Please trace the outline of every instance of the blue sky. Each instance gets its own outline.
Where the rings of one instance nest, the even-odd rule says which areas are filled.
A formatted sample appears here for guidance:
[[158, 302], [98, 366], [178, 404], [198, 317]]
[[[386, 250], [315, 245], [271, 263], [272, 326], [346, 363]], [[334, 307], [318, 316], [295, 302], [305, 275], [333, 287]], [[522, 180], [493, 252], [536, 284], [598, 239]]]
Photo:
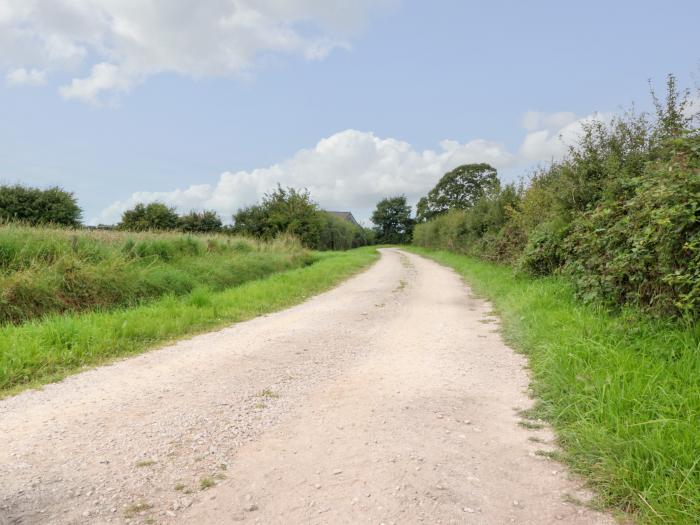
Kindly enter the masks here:
[[348, 209], [365, 219], [380, 197], [404, 192], [413, 201], [430, 189], [444, 172], [463, 162], [490, 161], [508, 181], [564, 152], [559, 136], [574, 138], [580, 119], [606, 116], [634, 102], [641, 109], [649, 109], [648, 78], [661, 89], [666, 73], [676, 73], [684, 86], [694, 87], [700, 74], [699, 1], [647, 2], [578, 2], [357, 1], [349, 8], [346, 2], [299, 0], [0, 0], [0, 182], [45, 186], [57, 184], [76, 193], [88, 223], [117, 221], [121, 211], [139, 201], [162, 200], [186, 211], [192, 208], [215, 208], [227, 219], [238, 207], [253, 203], [276, 184], [308, 187], [323, 208]]

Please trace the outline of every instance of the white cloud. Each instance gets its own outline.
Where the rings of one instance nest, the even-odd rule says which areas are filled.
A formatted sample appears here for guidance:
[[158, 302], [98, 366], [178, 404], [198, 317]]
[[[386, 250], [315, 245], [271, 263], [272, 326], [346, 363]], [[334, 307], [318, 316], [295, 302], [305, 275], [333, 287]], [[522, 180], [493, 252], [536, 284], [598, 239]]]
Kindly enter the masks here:
[[465, 163], [488, 162], [500, 171], [513, 172], [540, 163], [562, 158], [581, 133], [581, 124], [595, 119], [609, 121], [612, 115], [594, 113], [582, 118], [568, 112], [552, 113], [529, 112], [522, 117], [526, 132], [517, 153], [510, 153], [501, 143], [480, 139], [462, 143], [452, 140], [443, 140], [437, 149], [419, 151], [406, 142], [390, 138], [380, 138], [371, 133], [349, 129], [320, 140], [313, 148], [300, 150], [290, 158], [267, 167], [246, 171], [229, 171], [221, 174], [216, 184], [193, 185], [185, 189], [157, 192], [136, 192], [126, 199], [115, 202], [92, 219], [91, 223], [113, 223], [119, 220], [123, 212], [140, 202], [160, 201], [175, 206], [182, 212], [192, 209], [214, 209], [227, 219], [239, 208], [256, 203], [277, 184], [308, 189], [314, 199], [325, 209], [350, 209], [361, 219], [366, 219], [378, 200], [391, 195], [406, 194], [412, 204], [431, 189], [445, 172]]
[[14, 86], [39, 86], [44, 84], [46, 80], [45, 71], [34, 69], [29, 70], [22, 68], [17, 68], [8, 72], [6, 76], [7, 83]]
[[700, 120], [700, 91], [699, 89], [696, 95], [690, 97], [689, 103], [685, 109], [685, 116], [689, 118], [695, 118], [696, 120]]
[[100, 95], [104, 92], [127, 92], [135, 80], [131, 75], [122, 74], [118, 66], [106, 63], [100, 63], [93, 66], [89, 76], [85, 78], [77, 79], [73, 79], [70, 84], [60, 88], [60, 92], [63, 97], [67, 99], [79, 99], [94, 104], [100, 103]]
[[[65, 97], [97, 103], [103, 93], [126, 91], [151, 75], [168, 72], [194, 77], [242, 74], [251, 70], [262, 55], [273, 53], [298, 56], [308, 60], [322, 60], [335, 48], [347, 46], [346, 38], [359, 29], [371, 14], [396, 2], [396, 0], [270, 0], [193, 0], [0, 0], [0, 67], [8, 70], [33, 69], [65, 71], [78, 74], [60, 93]], [[86, 68], [91, 72], [84, 76]]]
[[568, 112], [561, 112], [548, 114], [530, 111], [524, 115], [522, 122], [524, 128], [528, 131], [519, 150], [519, 157], [524, 161], [533, 163], [550, 161], [562, 158], [567, 152], [567, 148], [576, 142], [582, 131], [582, 124], [596, 120], [609, 121], [612, 115], [599, 113], [595, 113], [579, 118], [575, 114]]
[[528, 111], [523, 115], [522, 124], [525, 129], [530, 131], [545, 128], [561, 128], [575, 121], [577, 117], [573, 112], [563, 112], [547, 113], [536, 111]]
[[346, 130], [321, 140], [313, 148], [300, 150], [291, 158], [268, 167], [248, 171], [226, 172], [221, 174], [216, 185], [193, 185], [186, 189], [163, 192], [137, 192], [125, 200], [116, 202], [104, 210], [93, 222], [110, 223], [118, 221], [122, 212], [139, 202], [161, 201], [177, 207], [183, 212], [193, 208], [214, 209], [227, 219], [239, 208], [255, 203], [278, 183], [298, 188], [307, 188], [318, 203], [326, 209], [339, 209], [366, 210], [383, 197], [396, 194], [406, 194], [413, 203], [429, 190], [445, 172], [461, 164], [473, 162], [488, 162], [498, 168], [509, 166], [516, 159], [500, 144], [482, 140], [476, 140], [463, 144], [448, 140], [441, 142], [439, 150], [416, 151], [409, 143], [390, 138], [380, 138], [371, 133], [354, 130]]

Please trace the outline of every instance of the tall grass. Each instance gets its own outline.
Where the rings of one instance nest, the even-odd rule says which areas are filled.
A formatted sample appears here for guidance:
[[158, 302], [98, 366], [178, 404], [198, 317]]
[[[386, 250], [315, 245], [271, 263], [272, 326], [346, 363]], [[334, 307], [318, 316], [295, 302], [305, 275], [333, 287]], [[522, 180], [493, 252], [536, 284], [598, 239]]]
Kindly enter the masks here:
[[314, 256], [289, 238], [266, 243], [220, 235], [186, 235], [174, 233], [135, 233], [42, 228], [34, 228], [18, 225], [0, 225], [0, 324], [24, 322], [50, 313], [73, 312], [133, 305], [168, 294], [181, 295], [189, 293], [199, 286], [219, 290], [312, 262]]
[[623, 509], [634, 514], [640, 523], [700, 524], [700, 326], [652, 319], [631, 308], [615, 314], [576, 301], [570, 284], [559, 278], [534, 279], [516, 276], [510, 268], [447, 252], [410, 248], [453, 268], [463, 275], [476, 292], [490, 299], [504, 320], [505, 336], [512, 345], [527, 354], [533, 377], [533, 389], [539, 401], [537, 412], [553, 424], [563, 451], [563, 457], [576, 471], [585, 475], [597, 490], [603, 504]]
[[311, 265], [282, 272], [235, 287], [217, 291], [200, 287], [183, 296], [170, 295], [130, 308], [120, 308], [110, 311], [92, 311], [83, 313], [53, 314], [18, 325], [0, 326], [0, 397], [28, 387], [57, 380], [85, 366], [94, 365], [122, 356], [134, 354], [176, 338], [237, 322], [289, 306], [327, 289], [369, 264], [378, 256], [372, 247], [345, 252], [326, 252], [318, 255], [318, 261]]

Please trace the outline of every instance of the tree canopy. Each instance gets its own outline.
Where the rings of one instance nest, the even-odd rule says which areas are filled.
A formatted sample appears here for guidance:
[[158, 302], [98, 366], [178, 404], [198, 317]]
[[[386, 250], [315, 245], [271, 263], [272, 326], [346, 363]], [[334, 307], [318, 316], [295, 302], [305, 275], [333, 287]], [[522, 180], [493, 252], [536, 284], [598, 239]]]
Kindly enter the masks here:
[[179, 218], [174, 207], [170, 207], [165, 204], [158, 202], [148, 204], [138, 203], [131, 209], [124, 212], [121, 221], [118, 225], [119, 229], [135, 231], [160, 230], [173, 230], [178, 228], [179, 222]]
[[385, 198], [378, 203], [375, 210], [372, 215], [371, 220], [375, 225], [376, 241], [380, 243], [395, 244], [407, 243], [411, 241], [412, 231], [414, 222], [411, 216], [411, 208], [407, 203], [406, 196], [402, 195], [393, 197]]
[[37, 188], [32, 188], [19, 185], [12, 186], [0, 186], [0, 220], [25, 222], [32, 225], [52, 224], [75, 227], [79, 226], [82, 212], [73, 194], [58, 187], [52, 187], [44, 190]]
[[485, 163], [467, 164], [460, 166], [445, 174], [430, 192], [417, 203], [417, 220], [422, 222], [453, 209], [470, 209], [479, 199], [499, 189], [499, 182], [496, 169]]
[[200, 212], [194, 210], [189, 213], [180, 217], [178, 222], [180, 230], [184, 232], [199, 233], [212, 233], [221, 231], [223, 227], [222, 221], [219, 215], [214, 210], [204, 210]]

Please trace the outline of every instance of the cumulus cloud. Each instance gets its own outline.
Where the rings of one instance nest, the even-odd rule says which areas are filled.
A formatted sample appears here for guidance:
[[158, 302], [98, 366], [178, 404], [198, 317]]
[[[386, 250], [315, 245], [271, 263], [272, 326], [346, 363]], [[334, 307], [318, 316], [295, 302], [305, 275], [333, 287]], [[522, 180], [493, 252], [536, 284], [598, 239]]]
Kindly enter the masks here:
[[53, 70], [77, 73], [76, 77], [59, 91], [64, 97], [98, 103], [102, 94], [127, 91], [139, 82], [152, 75], [167, 72], [195, 77], [239, 74], [249, 72], [261, 56], [272, 53], [298, 56], [308, 60], [323, 60], [334, 48], [347, 47], [347, 38], [360, 28], [370, 14], [393, 4], [395, 0], [248, 0], [52, 0], [0, 0], [0, 66], [11, 71]]
[[419, 151], [406, 142], [390, 138], [380, 138], [372, 133], [353, 130], [346, 130], [320, 140], [313, 148], [301, 150], [285, 161], [260, 169], [222, 173], [215, 185], [194, 185], [189, 188], [163, 192], [136, 192], [127, 199], [116, 202], [103, 211], [93, 222], [111, 223], [119, 220], [122, 212], [139, 202], [161, 201], [175, 206], [182, 211], [197, 208], [214, 209], [227, 218], [239, 208], [256, 202], [277, 184], [308, 189], [316, 201], [325, 209], [342, 209], [365, 210], [387, 195], [406, 194], [412, 202], [427, 192], [445, 172], [461, 164], [473, 162], [487, 162], [498, 168], [508, 167], [516, 160], [502, 145], [484, 140], [476, 140], [464, 143], [448, 140], [441, 142], [439, 149]]
[[690, 98], [689, 103], [685, 109], [685, 116], [689, 118], [693, 118], [700, 121], [700, 89], [696, 94]]
[[562, 158], [580, 135], [583, 123], [595, 120], [609, 121], [612, 115], [596, 113], [581, 117], [569, 112], [548, 113], [527, 112], [522, 121], [526, 132], [516, 153], [511, 152], [498, 142], [477, 139], [464, 143], [452, 140], [443, 140], [436, 149], [418, 150], [405, 141], [378, 137], [372, 133], [349, 129], [322, 139], [312, 148], [300, 150], [290, 158], [276, 164], [248, 171], [228, 171], [221, 174], [215, 184], [196, 184], [186, 188], [157, 192], [135, 192], [128, 198], [115, 202], [92, 219], [91, 223], [113, 223], [119, 220], [123, 212], [140, 202], [162, 201], [184, 212], [193, 209], [214, 209], [227, 219], [239, 208], [256, 203], [277, 184], [308, 189], [314, 198], [324, 209], [349, 209], [362, 219], [367, 219], [371, 210], [378, 200], [389, 195], [405, 194], [413, 204], [431, 189], [445, 172], [465, 163], [487, 162], [501, 171], [525, 170], [529, 166]]
[[17, 68], [8, 72], [6, 76], [7, 83], [14, 86], [40, 86], [44, 84], [46, 80], [45, 71], [34, 69], [28, 70], [24, 68]]
[[572, 112], [545, 113], [530, 111], [523, 116], [522, 125], [528, 132], [525, 136], [519, 151], [519, 156], [522, 161], [534, 163], [561, 159], [566, 153], [568, 147], [576, 142], [583, 130], [582, 125], [595, 120], [610, 121], [611, 114], [595, 113], [582, 117], [578, 117]]

